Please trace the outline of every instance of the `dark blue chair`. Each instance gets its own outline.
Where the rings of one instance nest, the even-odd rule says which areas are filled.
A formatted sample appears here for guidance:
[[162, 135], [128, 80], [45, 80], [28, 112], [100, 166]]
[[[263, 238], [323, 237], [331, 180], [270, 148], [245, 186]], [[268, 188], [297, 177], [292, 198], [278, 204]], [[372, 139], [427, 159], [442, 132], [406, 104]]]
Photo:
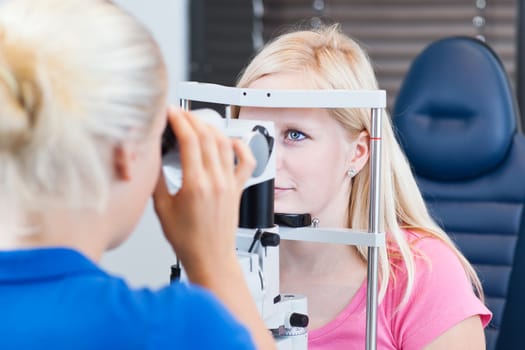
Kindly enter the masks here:
[[524, 219], [525, 191], [525, 138], [517, 130], [518, 112], [513, 92], [501, 62], [491, 48], [475, 38], [454, 37], [440, 40], [429, 45], [413, 62], [405, 78], [393, 108], [392, 117], [397, 136], [411, 164], [431, 214], [453, 239], [478, 272], [483, 284], [487, 304], [493, 313], [493, 320], [486, 330], [487, 350], [525, 349], [525, 223]]

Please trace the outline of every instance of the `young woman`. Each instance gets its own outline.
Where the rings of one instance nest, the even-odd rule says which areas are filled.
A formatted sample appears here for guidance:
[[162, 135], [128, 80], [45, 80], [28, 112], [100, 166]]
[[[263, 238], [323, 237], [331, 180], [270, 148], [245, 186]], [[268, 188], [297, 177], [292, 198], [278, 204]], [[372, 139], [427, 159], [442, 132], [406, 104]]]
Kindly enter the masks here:
[[[246, 146], [220, 135], [219, 131], [200, 123], [184, 112], [166, 108], [166, 69], [158, 47], [149, 33], [132, 17], [107, 0], [18, 0], [7, 2], [0, 10], [0, 334], [3, 349], [233, 349], [274, 348], [273, 340], [259, 316], [235, 256], [234, 234], [237, 227], [240, 193], [254, 166], [254, 160]], [[97, 265], [104, 251], [117, 246], [129, 236], [153, 191], [155, 204], [166, 238], [182, 261], [192, 284], [173, 284], [159, 290], [132, 290], [120, 279], [103, 272]], [[161, 138], [167, 116], [180, 145], [184, 176], [183, 186], [175, 196], [169, 195], [160, 171]], [[239, 161], [235, 168], [232, 161], [235, 153]]]
[[[489, 322], [491, 315], [480, 299], [482, 293], [479, 281], [473, 268], [429, 215], [408, 164], [395, 138], [388, 116], [384, 116], [382, 127], [383, 152], [382, 165], [381, 218], [388, 245], [380, 251], [380, 281], [377, 349], [485, 349], [483, 327]], [[283, 213], [308, 213], [319, 220], [319, 227], [342, 227], [363, 230], [368, 229], [368, 209], [370, 109], [274, 109], [233, 107], [233, 115], [245, 119], [272, 120], [276, 127], [277, 174], [275, 181], [275, 211]], [[365, 344], [366, 304], [366, 248], [350, 246], [284, 240], [281, 244], [281, 289], [288, 292], [305, 294], [308, 299], [310, 320], [309, 349], [363, 349]], [[377, 89], [377, 82], [369, 60], [357, 43], [341, 33], [337, 25], [314, 30], [298, 31], [282, 35], [267, 45], [251, 62], [244, 71], [238, 83], [238, 87], [269, 89]]]

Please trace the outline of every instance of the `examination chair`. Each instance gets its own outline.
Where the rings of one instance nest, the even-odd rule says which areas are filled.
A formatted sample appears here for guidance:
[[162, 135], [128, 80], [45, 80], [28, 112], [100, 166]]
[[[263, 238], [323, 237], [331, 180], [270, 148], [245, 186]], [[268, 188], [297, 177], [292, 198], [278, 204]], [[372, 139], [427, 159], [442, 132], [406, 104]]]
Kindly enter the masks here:
[[487, 305], [493, 313], [493, 319], [485, 331], [488, 350], [525, 349], [525, 224], [524, 217], [525, 195], [525, 137], [517, 130], [518, 114], [517, 105], [502, 63], [492, 49], [476, 38], [454, 37], [440, 40], [429, 45], [414, 60], [403, 82], [391, 114], [397, 136], [406, 153], [431, 214], [454, 241], [478, 272], [483, 286]]

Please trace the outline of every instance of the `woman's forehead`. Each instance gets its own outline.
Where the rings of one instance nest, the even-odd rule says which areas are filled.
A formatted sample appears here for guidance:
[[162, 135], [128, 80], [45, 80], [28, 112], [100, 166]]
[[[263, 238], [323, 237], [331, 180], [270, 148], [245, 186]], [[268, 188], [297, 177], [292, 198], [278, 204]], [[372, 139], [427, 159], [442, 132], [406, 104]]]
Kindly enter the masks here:
[[298, 72], [277, 72], [279, 73], [274, 73], [263, 76], [253, 81], [247, 88], [262, 89], [280, 89], [287, 90], [296, 89], [300, 90], [309, 89], [315, 89], [311, 80], [306, 78], [306, 75]]
[[327, 109], [313, 108], [272, 108], [250, 107], [242, 107], [240, 110], [239, 118], [243, 119], [258, 120], [273, 121], [276, 127], [294, 127], [302, 130], [309, 129], [315, 130], [313, 129], [325, 130], [331, 127], [340, 127], [340, 125], [330, 114]]

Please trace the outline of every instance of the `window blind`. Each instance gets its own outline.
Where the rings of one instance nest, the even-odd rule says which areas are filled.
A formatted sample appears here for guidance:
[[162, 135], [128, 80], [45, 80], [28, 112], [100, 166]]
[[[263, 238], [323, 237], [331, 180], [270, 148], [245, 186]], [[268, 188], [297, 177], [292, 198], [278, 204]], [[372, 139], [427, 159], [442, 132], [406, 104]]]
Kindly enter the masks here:
[[472, 36], [483, 35], [486, 41], [500, 57], [512, 81], [515, 79], [516, 9], [516, 0], [342, 0], [264, 0], [263, 37], [268, 40], [298, 23], [314, 25], [320, 21], [327, 23], [336, 22], [341, 23], [343, 31], [362, 44], [372, 59], [377, 75], [380, 88], [387, 90], [388, 106], [392, 106], [403, 78], [415, 56], [426, 46], [436, 40], [447, 36], [462, 35]]

